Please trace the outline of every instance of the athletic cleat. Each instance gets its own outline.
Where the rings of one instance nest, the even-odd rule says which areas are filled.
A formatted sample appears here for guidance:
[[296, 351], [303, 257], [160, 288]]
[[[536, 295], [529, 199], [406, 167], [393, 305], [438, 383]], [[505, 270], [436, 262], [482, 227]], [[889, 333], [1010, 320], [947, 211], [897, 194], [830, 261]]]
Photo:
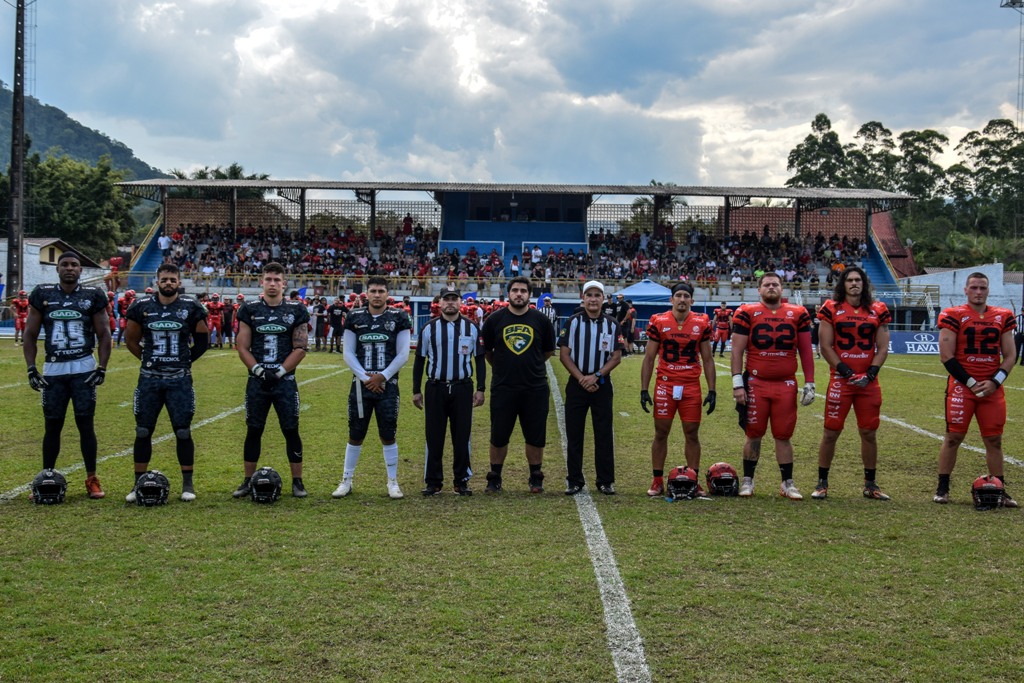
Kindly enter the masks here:
[[[811, 495], [811, 498], [817, 500], [823, 500], [827, 498], [828, 486], [827, 480], [819, 479], [818, 483]], [[867, 493], [865, 489], [865, 497]]]
[[125, 502], [132, 504], [136, 503], [137, 499], [136, 492], [134, 487], [130, 493], [125, 496]]
[[352, 490], [352, 478], [345, 477], [340, 482], [338, 486], [332, 494], [332, 497], [337, 498], [341, 498], [347, 496]]
[[543, 483], [544, 475], [542, 471], [538, 471], [531, 474], [528, 480], [528, 484], [531, 492], [536, 494], [543, 493], [544, 489]]
[[183, 490], [180, 496], [180, 500], [184, 502], [193, 502], [196, 498], [196, 494], [194, 490], [190, 487]]
[[454, 489], [455, 493], [460, 496], [472, 496], [473, 492], [469, 486], [467, 481], [455, 484]]
[[615, 495], [616, 491], [613, 483], [609, 483], [605, 484], [599, 484], [598, 489], [602, 494], [607, 495]]
[[889, 501], [891, 497], [884, 493], [875, 482], [865, 482], [863, 490], [863, 496], [866, 498], [883, 501]]
[[754, 482], [753, 477], [743, 477], [741, 483], [738, 495], [741, 497], [751, 497], [754, 492]]
[[105, 493], [102, 489], [99, 479], [94, 475], [93, 475], [86, 478], [85, 483], [85, 487], [89, 498], [94, 499], [101, 499], [105, 497]]
[[665, 490], [663, 477], [654, 477], [651, 485], [647, 493], [648, 496], [653, 497], [658, 497], [664, 495]]
[[802, 500], [803, 498], [802, 494], [800, 493], [792, 479], [783, 481], [780, 485], [780, 495], [785, 498], [796, 501]]
[[487, 484], [485, 488], [485, 493], [492, 494], [496, 494], [502, 490], [502, 478], [500, 474], [493, 472], [488, 472], [486, 476]]
[[933, 502], [940, 504], [947, 504], [950, 502], [949, 495], [949, 491], [937, 490], [933, 498]]
[[251, 483], [249, 478], [246, 478], [232, 494], [233, 498], [240, 498], [249, 497], [251, 490]]
[[1002, 497], [1002, 506], [1008, 508], [1018, 508], [1018, 503], [1004, 490]]
[[702, 486], [698, 484], [694, 496], [695, 499], [710, 500], [710, 495], [704, 490]]
[[583, 491], [585, 485], [577, 483], [568, 483], [564, 493], [569, 496], [573, 496]]
[[405, 497], [396, 479], [388, 479], [387, 484], [387, 489], [389, 497], [393, 499], [401, 499]]
[[443, 489], [441, 486], [427, 485], [421, 490], [421, 494], [425, 497], [437, 496], [441, 494]]
[[305, 490], [304, 485], [300, 482], [292, 481], [292, 493], [293, 497], [300, 498], [304, 498], [308, 496], [308, 492]]

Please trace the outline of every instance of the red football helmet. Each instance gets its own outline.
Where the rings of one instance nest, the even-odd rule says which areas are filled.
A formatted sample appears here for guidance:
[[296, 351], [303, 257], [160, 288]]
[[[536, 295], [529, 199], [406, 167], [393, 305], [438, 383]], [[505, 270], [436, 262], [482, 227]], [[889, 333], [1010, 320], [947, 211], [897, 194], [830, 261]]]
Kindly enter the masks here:
[[1005, 490], [1003, 482], [997, 477], [990, 475], [985, 475], [975, 479], [972, 485], [972, 496], [975, 508], [978, 510], [989, 510], [1002, 507], [1004, 502], [1004, 496]]
[[737, 471], [733, 466], [725, 462], [719, 462], [710, 466], [706, 472], [706, 480], [708, 491], [711, 495], [732, 496], [738, 495], [738, 491], [739, 479]]
[[136, 292], [132, 289], [130, 289], [125, 292], [125, 297], [129, 298], [133, 298], [136, 296]]
[[245, 298], [244, 294], [240, 293], [235, 297], [239, 301], [243, 301], [246, 299]]
[[27, 296], [27, 294], [26, 290], [20, 290], [19, 293], [19, 297], [23, 297]]
[[215, 300], [219, 300], [220, 298], [220, 294], [218, 293], [213, 293], [212, 295], [211, 293], [211, 298]]
[[696, 496], [698, 485], [698, 474], [694, 469], [687, 466], [678, 466], [670, 470], [668, 477], [668, 491], [670, 495], [674, 500], [685, 499], [692, 499]]

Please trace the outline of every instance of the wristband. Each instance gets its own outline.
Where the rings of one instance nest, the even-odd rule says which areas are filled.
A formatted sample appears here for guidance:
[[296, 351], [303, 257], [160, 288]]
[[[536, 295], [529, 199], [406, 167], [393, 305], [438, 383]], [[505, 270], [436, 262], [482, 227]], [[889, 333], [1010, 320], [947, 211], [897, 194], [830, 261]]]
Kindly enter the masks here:
[[848, 378], [854, 376], [854, 371], [849, 365], [844, 362], [840, 361], [835, 368], [836, 372], [840, 377], [844, 378]]
[[976, 379], [972, 377], [968, 377], [967, 382], [966, 380], [965, 384], [968, 388], [972, 388], [978, 383]]
[[1001, 369], [993, 376], [992, 381], [998, 385], [1001, 386], [1005, 380], [1008, 376], [1008, 374], [1005, 370]]
[[866, 374], [870, 380], [874, 380], [877, 376], [880, 370], [880, 366], [876, 365], [872, 365], [867, 369]]
[[732, 381], [733, 389], [743, 389], [744, 387], [743, 374], [733, 374], [732, 377]]

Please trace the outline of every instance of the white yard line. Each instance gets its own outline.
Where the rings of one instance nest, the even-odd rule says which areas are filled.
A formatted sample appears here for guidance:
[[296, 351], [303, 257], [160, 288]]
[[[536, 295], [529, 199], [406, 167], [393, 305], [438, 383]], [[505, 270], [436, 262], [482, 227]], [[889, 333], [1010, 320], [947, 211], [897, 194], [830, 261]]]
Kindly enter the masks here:
[[[911, 374], [915, 374], [942, 379], [945, 380], [949, 375], [941, 374], [931, 373], [903, 368], [890, 364], [886, 364], [883, 370], [893, 370]], [[1010, 386], [1003, 384], [1004, 390], [1024, 391], [1024, 388], [1020, 387]]]
[[[227, 410], [193, 424], [191, 428], [194, 430], [221, 420], [244, 410], [244, 402], [243, 404]], [[0, 503], [5, 503], [30, 490], [32, 483], [27, 483], [0, 494]], [[123, 450], [98, 458], [97, 463], [101, 463], [111, 459], [130, 456], [134, 450], [130, 447]], [[348, 371], [347, 367], [331, 373], [299, 382], [299, 387], [307, 384], [329, 378]], [[66, 475], [81, 469], [85, 466], [81, 461], [58, 471]], [[153, 439], [153, 445], [158, 444], [174, 438], [173, 432], [169, 432]]]
[[[630, 603], [614, 557], [613, 551], [605, 534], [599, 514], [588, 490], [585, 489], [574, 497], [583, 528], [603, 605], [608, 645], [612, 655], [618, 682], [651, 682], [651, 674], [647, 664], [643, 642], [632, 615]], [[564, 415], [564, 407], [556, 376], [549, 361], [547, 371], [555, 408], [563, 458], [567, 448], [567, 439]]]

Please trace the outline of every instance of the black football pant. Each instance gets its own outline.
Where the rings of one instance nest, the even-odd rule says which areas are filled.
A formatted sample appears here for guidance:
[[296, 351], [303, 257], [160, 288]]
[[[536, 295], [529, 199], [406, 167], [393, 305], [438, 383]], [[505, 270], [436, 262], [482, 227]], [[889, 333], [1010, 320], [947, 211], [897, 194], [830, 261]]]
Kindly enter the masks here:
[[425, 433], [426, 439], [426, 459], [424, 481], [429, 486], [443, 486], [444, 477], [442, 457], [446, 432], [450, 423], [453, 452], [453, 474], [456, 485], [469, 479], [470, 459], [470, 441], [474, 392], [472, 379], [459, 382], [441, 382], [427, 381], [424, 390]]
[[566, 396], [564, 408], [567, 443], [566, 460], [568, 484], [585, 484], [583, 472], [583, 453], [587, 412], [590, 412], [595, 448], [595, 469], [597, 485], [614, 484], [613, 389], [609, 378], [605, 378], [603, 383], [596, 392], [589, 392], [572, 379], [566, 385]]

